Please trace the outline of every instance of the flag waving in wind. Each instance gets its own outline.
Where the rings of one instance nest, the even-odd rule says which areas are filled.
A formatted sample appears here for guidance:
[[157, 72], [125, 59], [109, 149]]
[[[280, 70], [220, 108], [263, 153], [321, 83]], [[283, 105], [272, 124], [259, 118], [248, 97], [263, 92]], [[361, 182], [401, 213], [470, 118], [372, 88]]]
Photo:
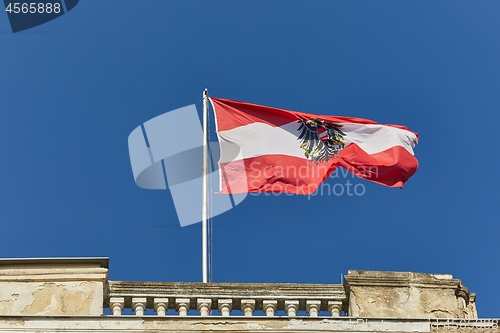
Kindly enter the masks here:
[[313, 194], [322, 182], [339, 167], [346, 169], [358, 177], [391, 187], [401, 187], [417, 170], [418, 162], [414, 155], [413, 149], [418, 140], [418, 134], [403, 126], [379, 124], [371, 120], [349, 117], [318, 115], [279, 109], [247, 103], [218, 98], [211, 98], [221, 153], [219, 162], [221, 175], [220, 180], [220, 193], [274, 192], [278, 193]]

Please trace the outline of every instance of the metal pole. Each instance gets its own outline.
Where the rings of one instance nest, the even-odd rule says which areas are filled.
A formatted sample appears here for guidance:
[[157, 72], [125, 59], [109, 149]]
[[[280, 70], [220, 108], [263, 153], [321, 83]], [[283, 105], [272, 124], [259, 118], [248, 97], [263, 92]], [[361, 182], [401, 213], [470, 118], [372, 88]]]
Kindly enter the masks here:
[[208, 230], [209, 232], [208, 223], [208, 175], [209, 171], [208, 158], [208, 104], [209, 100], [208, 95], [208, 91], [206, 88], [203, 93], [203, 133], [202, 156], [202, 273], [203, 283], [208, 282]]

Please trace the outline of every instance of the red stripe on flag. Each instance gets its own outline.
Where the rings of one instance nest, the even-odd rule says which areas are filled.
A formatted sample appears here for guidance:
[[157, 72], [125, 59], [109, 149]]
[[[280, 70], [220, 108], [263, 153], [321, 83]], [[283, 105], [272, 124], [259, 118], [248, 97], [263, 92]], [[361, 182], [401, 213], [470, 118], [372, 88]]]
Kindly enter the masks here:
[[[300, 119], [306, 119], [317, 118], [325, 121], [339, 124], [346, 123], [371, 124], [377, 124], [379, 123], [367, 119], [352, 117], [338, 116], [318, 115], [275, 108], [248, 103], [218, 98], [211, 98], [212, 103], [215, 110], [217, 131], [223, 131], [250, 124], [257, 122], [265, 123], [271, 126], [278, 127]], [[390, 126], [410, 131], [409, 129], [404, 126], [388, 124]]]
[[418, 165], [418, 160], [402, 146], [395, 146], [384, 151], [370, 155], [355, 144], [351, 144], [340, 152], [338, 165], [350, 171], [358, 177], [391, 187], [403, 187], [403, 184], [417, 171]]
[[238, 194], [252, 192], [268, 192], [283, 193], [310, 194], [314, 193], [320, 184], [327, 176], [330, 172], [330, 166], [326, 163], [319, 165], [312, 163], [306, 159], [287, 155], [270, 154], [232, 162], [223, 163], [220, 165], [222, 185], [220, 193], [226, 193]]
[[[335, 158], [326, 163], [315, 164], [303, 158], [285, 155], [272, 154], [255, 157], [233, 162], [222, 163], [220, 167], [222, 184], [220, 193], [238, 194], [252, 192], [265, 192], [303, 194], [313, 194], [325, 179], [329, 176], [340, 166], [357, 176], [371, 181], [391, 187], [402, 187], [404, 182], [410, 178], [417, 170], [418, 162], [414, 156], [407, 151], [404, 147], [396, 146], [379, 153], [369, 155], [354, 144], [350, 144]], [[344, 172], [337, 170], [335, 177], [346, 176]]]
[[250, 124], [257, 122], [268, 124], [275, 127], [281, 126], [299, 119], [299, 117], [292, 112], [253, 104], [229, 100], [211, 97], [211, 99], [216, 116], [217, 131], [223, 131]]

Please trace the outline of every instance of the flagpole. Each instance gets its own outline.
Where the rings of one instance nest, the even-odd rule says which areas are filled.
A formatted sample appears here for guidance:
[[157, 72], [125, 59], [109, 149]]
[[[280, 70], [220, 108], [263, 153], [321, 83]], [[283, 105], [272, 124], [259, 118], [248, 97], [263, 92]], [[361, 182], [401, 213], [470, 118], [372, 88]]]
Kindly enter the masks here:
[[208, 223], [208, 159], [208, 104], [209, 100], [208, 95], [208, 89], [205, 89], [203, 93], [203, 133], [202, 156], [202, 279], [203, 283], [207, 283], [209, 274], [208, 271], [208, 230], [209, 232]]

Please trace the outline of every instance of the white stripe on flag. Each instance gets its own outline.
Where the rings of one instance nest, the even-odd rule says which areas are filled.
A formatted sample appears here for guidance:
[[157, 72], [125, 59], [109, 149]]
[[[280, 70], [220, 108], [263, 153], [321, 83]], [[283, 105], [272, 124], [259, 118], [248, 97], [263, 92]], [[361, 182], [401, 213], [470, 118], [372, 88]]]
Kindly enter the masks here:
[[[300, 125], [296, 122], [289, 123], [280, 127], [274, 127], [264, 123], [257, 122], [218, 133], [221, 150], [221, 155], [219, 163], [231, 162], [235, 160], [234, 149], [234, 145], [238, 146], [240, 150], [238, 158], [250, 158], [270, 154], [286, 155], [293, 156], [305, 159], [304, 151], [300, 146], [301, 141], [298, 138], [299, 133], [298, 129]], [[344, 140], [346, 145], [353, 143], [369, 154], [373, 154], [381, 152], [395, 146], [402, 146], [414, 156], [413, 148], [415, 144], [416, 136], [414, 133], [399, 128], [377, 124], [366, 124], [344, 123], [341, 130], [345, 133]]]

